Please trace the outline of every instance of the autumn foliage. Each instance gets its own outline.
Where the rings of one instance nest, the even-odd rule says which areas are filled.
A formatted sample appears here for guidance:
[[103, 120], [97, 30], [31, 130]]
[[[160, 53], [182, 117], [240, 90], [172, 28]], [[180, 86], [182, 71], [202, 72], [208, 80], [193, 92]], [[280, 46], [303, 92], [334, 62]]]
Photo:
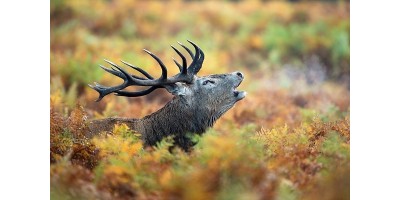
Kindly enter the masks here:
[[[349, 199], [350, 187], [349, 54], [349, 4], [344, 2], [334, 3], [304, 2], [294, 3], [282, 2], [238, 2], [202, 1], [198, 2], [88, 1], [51, 1], [51, 64], [50, 147], [51, 199], [301, 199]], [[116, 85], [121, 81], [103, 72], [98, 66], [104, 58], [118, 62], [121, 58], [157, 75], [157, 63], [140, 51], [144, 48], [151, 50], [164, 60], [173, 74], [178, 70], [168, 58], [175, 56], [169, 45], [186, 39], [192, 39], [202, 48], [206, 57], [200, 75], [231, 72], [239, 70], [245, 74], [245, 80], [239, 88], [248, 92], [246, 98], [239, 102], [202, 136], [192, 136], [198, 143], [189, 154], [172, 146], [172, 138], [166, 138], [155, 147], [144, 148], [138, 134], [124, 125], [115, 126], [112, 135], [102, 134], [90, 139], [84, 137], [83, 133], [89, 120], [114, 116], [141, 118], [161, 108], [172, 97], [164, 91], [159, 90], [145, 97], [135, 98], [116, 97], [111, 95], [96, 103], [97, 94], [86, 85], [98, 80], [106, 85]]]

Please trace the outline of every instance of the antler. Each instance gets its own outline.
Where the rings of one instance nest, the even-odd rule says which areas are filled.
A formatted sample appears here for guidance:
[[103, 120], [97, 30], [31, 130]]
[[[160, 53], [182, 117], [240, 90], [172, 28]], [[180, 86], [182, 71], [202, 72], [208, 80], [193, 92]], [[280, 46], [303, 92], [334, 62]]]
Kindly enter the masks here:
[[[191, 64], [187, 67], [186, 59], [181, 52], [176, 49], [175, 47], [171, 46], [177, 53], [182, 59], [182, 65], [180, 64], [174, 59], [174, 61], [179, 68], [180, 72], [172, 77], [168, 78], [167, 73], [167, 68], [159, 58], [148, 50], [144, 49], [144, 51], [154, 58], [158, 63], [162, 71], [161, 75], [158, 79], [154, 79], [152, 76], [142, 69], [121, 60], [120, 61], [139, 72], [147, 78], [145, 78], [130, 74], [122, 68], [116, 64], [110, 61], [106, 60], [104, 61], [112, 65], [111, 69], [105, 67], [100, 65], [101, 68], [110, 73], [124, 80], [124, 82], [120, 85], [115, 86], [111, 87], [107, 87], [99, 84], [95, 82], [94, 85], [88, 85], [99, 93], [99, 98], [95, 101], [100, 101], [103, 97], [111, 93], [114, 93], [119, 96], [136, 97], [146, 95], [158, 88], [162, 88], [168, 85], [171, 85], [178, 82], [192, 83], [195, 76], [201, 68], [204, 60], [204, 54], [202, 50], [194, 43], [189, 40], [187, 41], [195, 47], [195, 56], [189, 48], [178, 42], [185, 50], [189, 53], [193, 60]], [[145, 90], [134, 92], [130, 92], [122, 90], [129, 86], [152, 86]]]

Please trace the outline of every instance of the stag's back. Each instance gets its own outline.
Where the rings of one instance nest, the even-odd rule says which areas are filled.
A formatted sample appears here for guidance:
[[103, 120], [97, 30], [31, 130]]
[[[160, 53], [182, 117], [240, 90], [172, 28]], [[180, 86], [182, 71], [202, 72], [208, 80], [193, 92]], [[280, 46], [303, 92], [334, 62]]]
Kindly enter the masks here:
[[122, 118], [114, 117], [110, 117], [112, 118], [107, 118], [103, 119], [95, 120], [90, 121], [87, 126], [86, 137], [91, 138], [103, 132], [110, 134], [111, 134], [115, 126], [115, 125], [126, 124], [130, 129], [138, 132], [142, 132], [142, 128], [143, 128], [142, 124], [139, 119]]

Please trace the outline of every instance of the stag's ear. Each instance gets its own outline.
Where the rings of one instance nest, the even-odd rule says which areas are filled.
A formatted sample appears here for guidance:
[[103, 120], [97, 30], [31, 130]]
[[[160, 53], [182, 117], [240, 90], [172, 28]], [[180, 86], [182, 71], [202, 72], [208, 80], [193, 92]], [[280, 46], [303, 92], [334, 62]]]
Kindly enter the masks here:
[[178, 82], [170, 85], [163, 86], [167, 89], [167, 91], [176, 96], [183, 96], [187, 95], [190, 91], [187, 86], [188, 85]]

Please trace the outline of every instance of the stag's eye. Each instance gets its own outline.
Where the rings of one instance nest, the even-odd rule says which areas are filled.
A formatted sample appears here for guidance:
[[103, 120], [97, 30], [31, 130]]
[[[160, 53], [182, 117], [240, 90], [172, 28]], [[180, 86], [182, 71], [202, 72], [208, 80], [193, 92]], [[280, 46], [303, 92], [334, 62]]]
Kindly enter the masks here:
[[216, 82], [211, 80], [210, 80], [206, 80], [201, 84], [206, 85], [210, 83], [213, 84]]

